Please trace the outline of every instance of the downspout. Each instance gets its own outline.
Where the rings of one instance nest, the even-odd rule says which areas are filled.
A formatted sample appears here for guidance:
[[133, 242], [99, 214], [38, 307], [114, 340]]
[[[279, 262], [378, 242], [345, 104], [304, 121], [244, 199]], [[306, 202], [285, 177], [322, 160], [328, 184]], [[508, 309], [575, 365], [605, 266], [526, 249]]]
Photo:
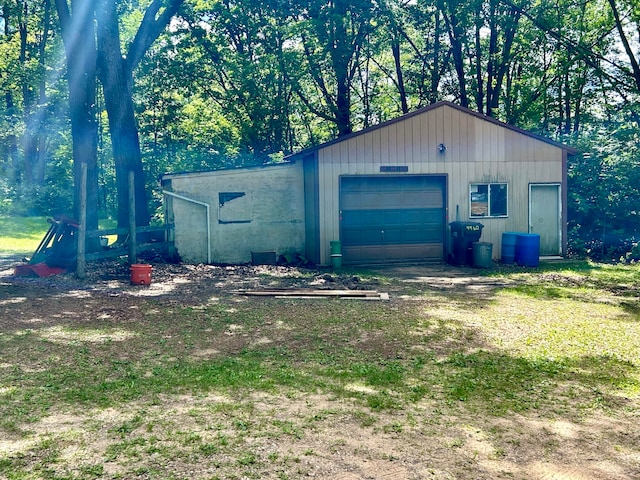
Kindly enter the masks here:
[[207, 241], [207, 263], [211, 265], [211, 244], [210, 221], [210, 205], [207, 203], [192, 199], [182, 195], [169, 191], [164, 190], [161, 192], [165, 195], [186, 201], [195, 204], [203, 206], [206, 208], [206, 219]]

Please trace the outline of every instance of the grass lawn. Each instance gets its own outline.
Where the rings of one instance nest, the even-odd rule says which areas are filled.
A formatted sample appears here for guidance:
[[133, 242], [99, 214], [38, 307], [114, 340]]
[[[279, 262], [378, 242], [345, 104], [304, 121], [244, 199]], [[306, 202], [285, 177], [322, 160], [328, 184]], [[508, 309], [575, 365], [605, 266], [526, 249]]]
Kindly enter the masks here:
[[0, 215], [0, 254], [23, 255], [32, 254], [36, 249], [49, 227], [46, 217], [9, 217]]
[[[0, 215], [0, 255], [31, 255], [36, 250], [50, 226], [46, 217], [12, 217]], [[116, 222], [106, 219], [100, 221], [101, 228], [114, 228]], [[109, 242], [115, 241], [115, 236], [109, 236]]]
[[[209, 267], [189, 267], [158, 279], [150, 288], [136, 288], [108, 279], [96, 286], [67, 278], [45, 281], [0, 279], [0, 479], [296, 479], [300, 478], [489, 479], [640, 479], [640, 266], [597, 266], [583, 262], [547, 265], [531, 270], [502, 268], [483, 276], [454, 275], [430, 280], [369, 271], [350, 272], [390, 293], [391, 301], [252, 298], [232, 294], [225, 277], [204, 280]], [[275, 285], [286, 272], [266, 271], [258, 279], [262, 285]]]

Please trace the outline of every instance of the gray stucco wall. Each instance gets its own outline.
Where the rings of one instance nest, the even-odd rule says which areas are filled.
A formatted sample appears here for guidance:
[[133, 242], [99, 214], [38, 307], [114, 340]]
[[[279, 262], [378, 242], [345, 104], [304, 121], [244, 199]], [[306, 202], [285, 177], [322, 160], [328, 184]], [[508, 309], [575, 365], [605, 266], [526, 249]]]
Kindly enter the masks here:
[[[247, 263], [251, 261], [253, 252], [275, 251], [277, 255], [296, 252], [305, 253], [305, 238], [304, 187], [302, 162], [257, 168], [200, 173], [167, 175], [163, 176], [163, 184], [174, 193], [209, 205], [211, 263]], [[207, 263], [206, 207], [182, 199], [165, 196], [168, 213], [174, 224], [176, 250], [185, 263]]]

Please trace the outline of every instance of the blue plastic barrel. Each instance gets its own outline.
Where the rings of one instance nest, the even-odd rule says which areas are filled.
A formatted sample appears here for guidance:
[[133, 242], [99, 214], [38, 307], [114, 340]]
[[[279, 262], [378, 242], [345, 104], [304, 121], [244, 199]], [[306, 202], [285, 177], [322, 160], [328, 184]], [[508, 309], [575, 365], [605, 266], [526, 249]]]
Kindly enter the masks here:
[[515, 257], [515, 262], [519, 265], [529, 267], [536, 267], [539, 265], [540, 237], [538, 234], [518, 234], [517, 239]]
[[502, 263], [507, 264], [513, 264], [515, 261], [516, 248], [518, 233], [516, 232], [503, 232], [502, 236], [501, 253], [501, 259]]

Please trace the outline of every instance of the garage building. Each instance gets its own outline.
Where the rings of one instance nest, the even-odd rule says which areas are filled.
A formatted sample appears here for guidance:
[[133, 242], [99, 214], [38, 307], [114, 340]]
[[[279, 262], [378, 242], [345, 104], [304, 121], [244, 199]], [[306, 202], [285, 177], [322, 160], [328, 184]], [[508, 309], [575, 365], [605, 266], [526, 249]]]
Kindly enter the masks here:
[[168, 221], [174, 224], [175, 246], [183, 261], [197, 263], [249, 263], [257, 252], [275, 252], [276, 256], [297, 253], [320, 265], [330, 265], [331, 241], [340, 241], [343, 264], [352, 265], [402, 262], [444, 262], [451, 250], [449, 223], [455, 220], [483, 223], [482, 241], [493, 243], [493, 258], [499, 258], [502, 232], [524, 232], [540, 234], [540, 255], [563, 255], [566, 251], [566, 168], [568, 156], [577, 153], [570, 147], [503, 123], [449, 102], [440, 102], [379, 125], [291, 155], [282, 163], [260, 167], [164, 175], [162, 179]]

